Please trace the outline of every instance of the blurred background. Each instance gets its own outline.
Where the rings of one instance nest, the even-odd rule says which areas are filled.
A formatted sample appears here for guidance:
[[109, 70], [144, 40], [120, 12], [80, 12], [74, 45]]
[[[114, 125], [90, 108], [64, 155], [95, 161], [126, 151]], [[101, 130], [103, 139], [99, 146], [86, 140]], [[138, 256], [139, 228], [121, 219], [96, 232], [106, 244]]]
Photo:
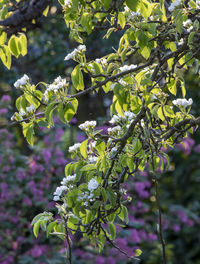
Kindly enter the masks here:
[[[50, 84], [56, 77], [69, 78], [72, 69], [76, 64], [72, 61], [64, 61], [64, 57], [76, 47], [77, 43], [72, 42], [69, 37], [59, 5], [55, 2], [50, 9], [48, 17], [40, 19], [40, 23], [35, 29], [28, 32], [28, 55], [13, 61], [11, 70], [9, 71], [1, 65], [0, 70], [0, 205], [0, 264], [56, 264], [67, 263], [65, 255], [65, 245], [57, 238], [52, 237], [47, 239], [43, 232], [35, 240], [30, 223], [35, 215], [46, 210], [50, 210], [56, 213], [53, 200], [53, 193], [56, 187], [64, 176], [64, 166], [71, 161], [68, 151], [68, 147], [84, 140], [85, 136], [78, 128], [78, 124], [86, 120], [97, 120], [100, 128], [106, 133], [108, 126], [108, 115], [111, 102], [111, 94], [104, 94], [86, 95], [80, 99], [77, 117], [71, 120], [69, 127], [59, 123], [55, 115], [55, 126], [52, 130], [38, 128], [35, 146], [30, 147], [23, 137], [20, 126], [9, 126], [10, 118], [16, 110], [15, 101], [21, 92], [14, 88], [13, 83], [25, 73], [30, 77], [33, 83], [44, 81]], [[169, 171], [161, 175], [159, 187], [160, 191], [160, 201], [163, 213], [164, 236], [166, 241], [167, 256], [168, 264], [200, 264], [200, 138], [198, 129], [195, 134], [184, 139], [184, 144], [178, 144], [174, 150], [170, 150], [171, 164]], [[156, 207], [154, 186], [148, 176], [148, 171], [136, 175], [128, 180], [124, 186], [127, 190], [127, 195], [131, 196], [132, 200], [129, 204], [129, 224], [124, 228], [118, 227], [118, 237], [115, 242], [119, 247], [130, 255], [138, 248], [142, 249], [141, 264], [161, 264], [161, 250], [157, 233], [157, 220], [158, 216]], [[122, 254], [108, 245], [100, 254], [93, 248], [82, 237], [78, 237], [73, 248], [73, 259], [75, 264], [84, 264], [88, 263], [107, 264], [133, 263]], [[86, 42], [88, 60], [98, 58], [112, 51], [117, 45], [121, 33], [116, 33], [108, 40], [102, 38], [106, 32], [95, 32], [90, 35]], [[196, 116], [200, 115], [199, 103], [200, 93], [200, 84], [194, 68], [183, 73], [187, 89], [187, 98], [193, 98], [194, 102], [192, 112]], [[87, 84], [87, 75], [84, 80]]]

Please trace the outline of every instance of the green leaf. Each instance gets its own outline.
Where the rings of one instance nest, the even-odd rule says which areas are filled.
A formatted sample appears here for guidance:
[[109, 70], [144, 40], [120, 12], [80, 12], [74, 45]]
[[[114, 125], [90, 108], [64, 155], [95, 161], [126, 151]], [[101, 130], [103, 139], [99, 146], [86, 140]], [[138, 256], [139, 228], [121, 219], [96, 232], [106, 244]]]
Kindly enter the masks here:
[[53, 112], [55, 109], [55, 102], [51, 103], [46, 107], [45, 113], [45, 116], [48, 122], [50, 127], [54, 125], [53, 120]]
[[126, 0], [126, 3], [129, 8], [133, 11], [136, 12], [139, 7], [140, 1], [142, 0]]
[[136, 249], [135, 254], [136, 257], [139, 257], [142, 253], [143, 252], [139, 249]]
[[27, 53], [27, 39], [25, 35], [26, 34], [21, 34], [19, 38], [18, 39], [18, 47], [22, 56], [25, 56]]
[[55, 221], [50, 223], [48, 226], [46, 232], [48, 238], [49, 236], [49, 235], [52, 231], [52, 230], [57, 224], [57, 220]]
[[147, 46], [146, 46], [142, 49], [141, 54], [146, 60], [149, 58], [151, 51], [151, 49]]
[[161, 105], [158, 109], [157, 114], [158, 112], [158, 116], [163, 122], [165, 119], [165, 117], [163, 113], [163, 111]]
[[10, 50], [6, 45], [2, 45], [1, 47], [0, 45], [0, 57], [4, 65], [9, 69], [10, 69], [11, 65], [11, 54]]
[[48, 15], [49, 7], [48, 5], [44, 11], [43, 10], [43, 15], [46, 17]]
[[177, 91], [176, 86], [176, 79], [172, 79], [168, 85], [168, 87], [167, 85], [168, 89], [170, 92], [171, 93], [176, 96]]
[[33, 122], [29, 122], [31, 123], [26, 123], [22, 124], [23, 130], [23, 134], [27, 141], [31, 146], [33, 146], [34, 140], [34, 135]]
[[112, 238], [112, 240], [114, 240], [116, 236], [116, 228], [114, 224], [113, 223], [109, 223], [108, 227]]
[[69, 122], [75, 114], [77, 110], [78, 104], [78, 100], [76, 98], [72, 98], [70, 102], [69, 101], [64, 109], [64, 117], [67, 122]]
[[79, 170], [82, 171], [86, 171], [95, 170], [96, 168], [97, 167], [93, 164], [88, 164], [84, 166]]
[[66, 121], [64, 115], [63, 103], [60, 103], [57, 108], [58, 114], [61, 121], [66, 124]]
[[151, 14], [152, 10], [151, 3], [148, 2], [148, 0], [143, 0], [141, 1], [140, 2], [140, 10], [141, 14], [144, 18], [148, 18]]
[[33, 232], [36, 238], [37, 238], [38, 235], [41, 222], [42, 221], [39, 221], [35, 223], [33, 228]]
[[76, 90], [84, 90], [84, 86], [83, 77], [80, 67], [80, 65], [77, 65], [72, 72], [71, 76], [73, 85], [74, 86]]
[[6, 42], [7, 36], [6, 32], [2, 31], [4, 32], [1, 32], [0, 39], [0, 45], [2, 45]]
[[20, 53], [18, 47], [18, 38], [14, 36], [13, 36], [9, 39], [8, 44], [8, 46], [12, 54], [16, 57], [18, 57]]
[[118, 22], [122, 28], [123, 29], [125, 27], [126, 23], [125, 15], [121, 12], [119, 12], [118, 17]]
[[111, 1], [112, 0], [102, 0], [103, 6], [106, 8], [104, 9], [108, 9], [110, 5]]
[[87, 146], [88, 140], [86, 140], [82, 142], [80, 147], [80, 151], [82, 155], [86, 160], [87, 156]]

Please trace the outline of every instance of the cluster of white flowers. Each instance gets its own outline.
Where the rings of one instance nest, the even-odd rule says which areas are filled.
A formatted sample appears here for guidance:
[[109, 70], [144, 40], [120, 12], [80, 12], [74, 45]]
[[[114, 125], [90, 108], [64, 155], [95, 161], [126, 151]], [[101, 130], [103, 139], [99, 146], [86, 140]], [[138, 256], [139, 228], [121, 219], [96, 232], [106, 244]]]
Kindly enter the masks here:
[[87, 66], [90, 66], [91, 69], [89, 70], [94, 74], [95, 73], [95, 69], [92, 63], [91, 63]]
[[83, 204], [87, 206], [88, 206], [88, 201], [93, 202], [95, 200], [94, 195], [93, 193], [88, 193], [90, 192], [86, 191], [84, 192], [80, 195], [79, 195], [77, 199], [78, 201], [82, 201], [85, 200], [85, 202]]
[[137, 65], [131, 64], [133, 65], [125, 65], [119, 68], [120, 71], [122, 72], [130, 70], [137, 68]]
[[130, 10], [126, 5], [124, 8], [125, 12], [129, 12], [130, 14], [129, 19], [134, 19], [142, 14], [139, 12], [134, 12]]
[[80, 148], [81, 144], [82, 143], [77, 143], [72, 146], [70, 146], [68, 150], [70, 153]]
[[15, 87], [18, 88], [22, 89], [29, 80], [29, 78], [25, 73], [24, 76], [17, 80], [14, 84]]
[[122, 129], [119, 125], [111, 128], [108, 128], [108, 134], [112, 135], [113, 134], [118, 134], [116, 135], [120, 134], [120, 133]]
[[196, 0], [196, 7], [199, 8], [200, 8], [200, 0]]
[[58, 201], [62, 198], [59, 197], [62, 195], [63, 191], [69, 190], [68, 189], [68, 187], [64, 186], [60, 186], [56, 188], [56, 190], [53, 195], [54, 195], [53, 201], [54, 199], [54, 201]]
[[110, 154], [117, 152], [118, 148], [117, 150], [117, 147], [113, 147], [110, 152], [112, 153]]
[[172, 101], [172, 103], [176, 106], [183, 106], [181, 107], [185, 108], [189, 106], [192, 105], [193, 101], [191, 98], [189, 100], [185, 99], [177, 99]]
[[70, 8], [72, 5], [71, 0], [65, 0], [64, 3], [64, 5]]
[[76, 178], [76, 174], [72, 175], [68, 175], [66, 178], [65, 176], [61, 182], [62, 185], [64, 185], [71, 181], [74, 181]]
[[114, 124], [115, 124], [121, 121], [122, 117], [118, 114], [119, 115], [113, 115], [112, 119], [109, 121], [109, 123]]
[[128, 121], [132, 121], [133, 119], [136, 115], [132, 112], [128, 111], [127, 113], [125, 110], [124, 115], [124, 116]]
[[133, 119], [136, 115], [132, 112], [128, 111], [124, 111], [124, 119], [121, 115], [117, 114], [119, 115], [113, 115], [112, 119], [109, 121], [109, 123], [114, 124], [118, 123], [122, 120], [125, 119], [129, 121], [132, 121]]
[[28, 113], [35, 112], [36, 109], [34, 105], [30, 105], [29, 107], [26, 107], [26, 110]]
[[104, 58], [100, 59], [96, 59], [95, 61], [99, 64], [103, 65], [104, 67], [107, 66], [107, 60]]
[[98, 158], [95, 156], [90, 156], [92, 157], [88, 157], [90, 158], [88, 159], [90, 163], [96, 163]]
[[80, 45], [75, 49], [73, 50], [75, 51], [73, 51], [67, 55], [67, 56], [63, 59], [66, 60], [74, 59], [77, 55], [78, 54], [86, 51], [86, 46], [84, 45]]
[[124, 80], [120, 79], [119, 78], [119, 83], [124, 86], [128, 85], [127, 84]]
[[97, 189], [99, 185], [98, 184], [96, 180], [97, 179], [92, 178], [88, 183], [88, 189], [91, 193], [92, 192], [96, 189]]
[[97, 141], [92, 141], [94, 142], [90, 142], [89, 147], [89, 152], [91, 153], [95, 152], [93, 150], [96, 145]]
[[76, 178], [76, 174], [72, 175], [70, 175], [66, 177], [65, 176], [61, 182], [61, 186], [57, 187], [56, 190], [53, 195], [54, 195], [53, 201], [54, 200], [55, 201], [59, 201], [61, 198], [61, 194], [62, 196], [63, 191], [68, 191], [72, 189], [73, 189], [73, 185], [71, 184], [70, 183], [67, 187], [66, 184], [68, 184], [70, 182], [74, 181]]
[[186, 27], [189, 32], [193, 30], [193, 25], [192, 27], [193, 21], [192, 23], [191, 19], [187, 19], [187, 20], [183, 22], [183, 26]]
[[88, 121], [84, 122], [84, 123], [79, 125], [79, 128], [82, 130], [87, 131], [91, 128], [94, 128], [96, 125], [97, 124], [96, 121]]
[[23, 117], [27, 114], [26, 113], [24, 110], [20, 109], [19, 114], [22, 118]]
[[171, 3], [171, 4], [168, 8], [168, 9], [171, 13], [175, 8], [176, 7], [180, 5], [181, 4], [181, 0], [175, 0], [175, 1]]
[[51, 91], [55, 93], [56, 94], [59, 90], [64, 88], [66, 85], [66, 79], [62, 79], [61, 76], [58, 76], [53, 82], [52, 84], [48, 85], [48, 86], [44, 94], [44, 99], [47, 100], [48, 100], [48, 92], [52, 92]]

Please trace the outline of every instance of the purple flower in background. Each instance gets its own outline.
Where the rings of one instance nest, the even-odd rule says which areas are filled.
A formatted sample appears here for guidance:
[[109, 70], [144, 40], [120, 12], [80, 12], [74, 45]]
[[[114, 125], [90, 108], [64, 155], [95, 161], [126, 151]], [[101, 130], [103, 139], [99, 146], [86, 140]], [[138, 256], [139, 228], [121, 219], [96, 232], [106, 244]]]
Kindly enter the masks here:
[[70, 121], [69, 123], [70, 125], [74, 125], [77, 124], [77, 118], [73, 117]]
[[81, 142], [85, 140], [87, 138], [82, 134], [77, 134], [76, 140], [78, 141], [76, 142]]
[[58, 129], [56, 132], [56, 137], [55, 135], [56, 142], [60, 141], [62, 136], [63, 136], [64, 132], [64, 130], [62, 129]]
[[49, 162], [51, 158], [51, 151], [48, 149], [44, 149], [42, 152], [43, 157], [45, 162], [48, 163], [49, 163]]
[[98, 264], [105, 264], [105, 258], [103, 256], [99, 256], [95, 259], [95, 263]]
[[194, 149], [195, 152], [200, 153], [200, 144], [198, 144]]
[[36, 258], [41, 256], [43, 253], [41, 246], [35, 245], [33, 249], [31, 251], [31, 255]]
[[1, 99], [1, 102], [7, 102], [11, 101], [11, 97], [8, 95], [3, 95]]
[[0, 110], [0, 115], [4, 115], [8, 113], [8, 109], [7, 108], [3, 108], [1, 109]]
[[108, 134], [108, 130], [109, 126], [104, 126], [106, 125], [102, 126], [99, 126], [95, 129], [98, 130], [102, 130], [101, 133], [104, 134]]
[[180, 230], [180, 226], [178, 224], [174, 224], [172, 227], [173, 231], [175, 232], [179, 232]]
[[105, 260], [105, 264], [116, 264], [117, 263], [115, 259], [116, 258], [114, 258], [111, 256], [107, 257]]
[[30, 198], [29, 197], [25, 197], [23, 200], [23, 203], [28, 206], [32, 206], [32, 202]]
[[189, 137], [188, 137], [184, 139], [183, 138], [183, 142], [182, 144], [180, 143], [176, 145], [187, 155], [189, 155], [191, 152], [191, 150], [195, 143], [195, 141]]

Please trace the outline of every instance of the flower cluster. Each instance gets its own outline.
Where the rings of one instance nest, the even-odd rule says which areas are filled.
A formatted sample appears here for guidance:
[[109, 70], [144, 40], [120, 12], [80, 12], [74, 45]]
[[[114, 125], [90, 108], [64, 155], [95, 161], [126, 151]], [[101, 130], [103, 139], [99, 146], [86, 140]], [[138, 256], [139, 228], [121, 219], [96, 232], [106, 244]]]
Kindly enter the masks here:
[[96, 59], [95, 61], [99, 64], [103, 65], [105, 67], [107, 64], [107, 60], [104, 58], [100, 59]]
[[93, 178], [88, 182], [88, 189], [91, 193], [92, 192], [96, 189], [97, 189], [99, 185], [98, 185], [97, 181]]
[[29, 79], [29, 78], [25, 73], [24, 76], [19, 79], [14, 83], [14, 87], [17, 88], [23, 89], [26, 84], [28, 83]]
[[181, 4], [181, 0], [174, 0], [176, 1], [172, 2], [168, 9], [171, 13], [175, 8], [176, 7], [180, 5]]
[[96, 121], [88, 121], [84, 122], [84, 123], [79, 125], [79, 128], [82, 130], [87, 131], [91, 128], [94, 128], [96, 125], [97, 124]]
[[77, 143], [72, 146], [70, 146], [68, 150], [70, 153], [80, 148], [81, 144], [82, 143]]
[[61, 199], [61, 195], [62, 195], [64, 191], [68, 191], [74, 187], [72, 186], [74, 185], [70, 184], [67, 186], [65, 185], [69, 183], [69, 182], [73, 182], [76, 178], [76, 174], [72, 175], [70, 175], [66, 177], [65, 176], [61, 182], [61, 186], [57, 187], [56, 190], [53, 195], [54, 195], [54, 196], [53, 200], [55, 201], [59, 201]]
[[109, 121], [109, 123], [114, 124], [118, 123], [124, 119], [127, 120], [128, 121], [132, 121], [135, 116], [136, 116], [133, 112], [127, 111], [125, 111], [124, 114], [124, 118], [120, 115], [119, 114], [117, 115], [113, 115], [112, 119]]
[[74, 59], [77, 55], [78, 54], [86, 51], [86, 46], [84, 45], [79, 45], [76, 49], [67, 55], [64, 59], [65, 60], [67, 60]]
[[185, 99], [177, 99], [172, 101], [172, 103], [176, 106], [183, 106], [181, 107], [185, 108], [189, 106], [192, 105], [193, 101], [191, 98], [189, 100]]
[[137, 68], [137, 65], [131, 64], [133, 65], [125, 65], [119, 68], [120, 71], [122, 72], [130, 70]]
[[134, 12], [130, 10], [126, 5], [124, 8], [124, 11], [129, 13], [130, 14], [128, 18], [129, 19], [134, 19], [141, 15], [141, 13], [139, 12]]
[[[36, 109], [34, 105], [30, 105], [29, 107], [26, 107], [26, 111], [29, 113], [35, 112]], [[22, 109], [23, 115], [25, 113]]]
[[65, 0], [64, 3], [64, 5], [70, 8], [72, 5], [71, 0]]
[[53, 82], [53, 83], [47, 86], [47, 90], [45, 91], [44, 96], [45, 100], [48, 100], [48, 95], [50, 91], [51, 93], [51, 91], [56, 94], [62, 89], [66, 87], [66, 79], [62, 79], [61, 76], [58, 76]]

